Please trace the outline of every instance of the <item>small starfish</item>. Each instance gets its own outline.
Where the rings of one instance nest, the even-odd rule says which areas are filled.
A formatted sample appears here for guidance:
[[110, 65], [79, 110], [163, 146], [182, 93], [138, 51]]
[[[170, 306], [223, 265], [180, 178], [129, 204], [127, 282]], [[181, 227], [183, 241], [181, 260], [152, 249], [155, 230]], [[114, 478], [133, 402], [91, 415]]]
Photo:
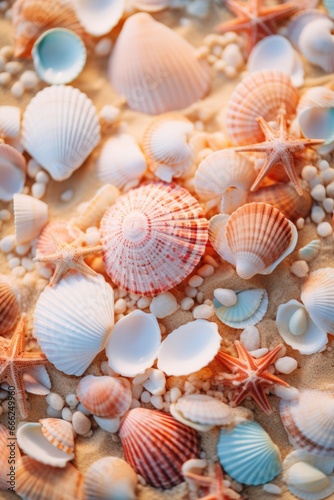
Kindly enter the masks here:
[[304, 151], [308, 147], [323, 144], [324, 140], [312, 139], [301, 139], [289, 136], [285, 114], [285, 109], [281, 109], [278, 118], [278, 130], [273, 128], [261, 117], [257, 118], [265, 137], [265, 142], [233, 148], [237, 152], [260, 152], [265, 153], [267, 157], [264, 165], [252, 186], [251, 191], [255, 190], [262, 180], [273, 167], [278, 164], [282, 165], [299, 195], [304, 194], [301, 185], [295, 170], [294, 157], [297, 153]]
[[222, 351], [218, 351], [217, 359], [232, 371], [233, 375], [232, 379], [227, 379], [222, 382], [236, 389], [236, 394], [233, 401], [237, 406], [250, 394], [265, 413], [271, 413], [271, 409], [266, 395], [264, 391], [264, 387], [269, 386], [276, 383], [289, 388], [288, 384], [269, 372], [268, 368], [274, 361], [282, 347], [282, 344], [277, 345], [274, 349], [258, 359], [252, 357], [240, 341], [235, 341], [235, 346], [239, 356], [238, 358], [233, 357]]
[[25, 396], [24, 378], [23, 377], [25, 371], [29, 368], [44, 365], [48, 363], [46, 356], [42, 353], [36, 352], [25, 352], [25, 341], [26, 319], [25, 315], [22, 315], [20, 320], [11, 339], [9, 340], [1, 338], [0, 341], [0, 382], [6, 382], [15, 388], [15, 405], [16, 403], [21, 416], [24, 420], [28, 414]]
[[184, 478], [191, 481], [196, 484], [199, 488], [203, 488], [207, 490], [208, 494], [205, 496], [200, 498], [200, 500], [227, 500], [230, 498], [225, 495], [226, 491], [222, 469], [220, 465], [217, 462], [214, 467], [214, 472], [208, 476], [206, 476], [190, 472], [184, 473]]

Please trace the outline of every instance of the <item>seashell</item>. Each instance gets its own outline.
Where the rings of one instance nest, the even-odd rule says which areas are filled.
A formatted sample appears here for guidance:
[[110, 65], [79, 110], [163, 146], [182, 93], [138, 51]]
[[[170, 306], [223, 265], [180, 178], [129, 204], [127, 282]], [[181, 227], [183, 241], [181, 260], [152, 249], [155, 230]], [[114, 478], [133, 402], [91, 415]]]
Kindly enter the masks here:
[[9, 145], [5, 144], [0, 144], [0, 174], [1, 178], [0, 189], [0, 200], [5, 201], [11, 201], [15, 193], [21, 192], [24, 186], [26, 175], [26, 161], [22, 154], [17, 151], [16, 149]]
[[60, 220], [58, 221], [53, 221], [47, 224], [41, 232], [38, 238], [37, 243], [36, 249], [38, 254], [46, 255], [51, 254], [56, 251], [56, 245], [52, 236], [53, 235], [60, 241], [67, 243], [69, 243], [75, 240], [80, 237], [82, 233], [76, 226], [72, 225], [67, 221]]
[[258, 274], [270, 274], [284, 258], [294, 250], [298, 237], [297, 230], [293, 223], [286, 219], [280, 211], [270, 205], [263, 203], [249, 203], [236, 210], [231, 216], [221, 215], [214, 216], [210, 221], [209, 228], [209, 237], [211, 243], [219, 255], [225, 260], [236, 266], [236, 270], [239, 276], [244, 279], [249, 279]]
[[73, 428], [71, 423], [61, 419], [57, 418], [47, 418], [39, 420], [39, 422], [41, 425], [41, 430], [46, 439], [54, 446], [58, 449], [63, 451], [68, 454], [74, 454], [74, 437]]
[[11, 486], [8, 482], [11, 470], [11, 464], [9, 458], [11, 458], [13, 452], [16, 462], [19, 463], [21, 459], [20, 452], [16, 440], [12, 444], [11, 442], [12, 448], [8, 448], [9, 442], [12, 438], [8, 429], [4, 425], [0, 424], [0, 490], [7, 490]]
[[232, 478], [241, 483], [249, 485], [258, 485], [266, 483], [275, 478], [280, 472], [282, 468], [280, 453], [278, 448], [273, 442], [270, 437], [260, 425], [255, 421], [246, 421], [239, 424], [231, 430], [222, 428], [220, 434], [217, 446], [217, 452], [219, 461], [224, 469]]
[[50, 393], [51, 385], [50, 378], [47, 371], [44, 366], [33, 366], [27, 369], [26, 369], [23, 375], [24, 386], [26, 391], [32, 394], [42, 395], [46, 395]]
[[166, 413], [140, 408], [136, 408], [129, 411], [123, 419], [119, 433], [126, 461], [132, 466], [134, 470], [144, 478], [146, 482], [157, 488], [169, 489], [183, 481], [181, 469], [184, 462], [192, 458], [199, 458], [199, 438], [196, 431], [182, 424]]
[[305, 308], [301, 303], [295, 300], [291, 300], [284, 304], [280, 304], [277, 310], [276, 321], [277, 328], [284, 341], [294, 349], [298, 350], [302, 354], [306, 355], [321, 351], [327, 343], [328, 341], [326, 330], [321, 329], [313, 322]]
[[122, 17], [125, 7], [125, 0], [105, 0], [101, 2], [97, 2], [93, 0], [73, 0], [73, 4], [78, 18], [84, 27], [87, 33], [97, 37], [107, 34], [116, 26]]
[[308, 262], [314, 259], [318, 254], [321, 248], [321, 241], [318, 239], [316, 239], [311, 241], [306, 245], [300, 249], [299, 248], [298, 254], [298, 258], [302, 260], [304, 260]]
[[150, 12], [158, 12], [163, 10], [170, 6], [170, 0], [131, 0], [131, 5], [132, 5], [137, 9], [141, 11]]
[[43, 499], [54, 500], [83, 500], [83, 478], [81, 473], [73, 466], [69, 463], [63, 468], [57, 468], [42, 464], [33, 459], [28, 456], [24, 456], [17, 464], [16, 475], [16, 483], [15, 492], [22, 498], [28, 500], [39, 500]]
[[287, 485], [289, 491], [298, 498], [305, 500], [320, 500], [326, 498], [334, 492], [334, 477], [328, 477], [321, 471], [315, 467], [305, 462], [297, 462], [285, 471], [283, 475], [283, 480]]
[[161, 342], [161, 334], [158, 322], [154, 315], [145, 313], [139, 310], [135, 310], [117, 322], [107, 343], [106, 350], [109, 365], [115, 372], [128, 377], [134, 377], [152, 366], [156, 358]]
[[312, 21], [307, 24], [302, 31], [299, 38], [298, 43], [299, 48], [303, 56], [311, 63], [319, 67], [328, 73], [333, 72], [334, 70], [334, 39], [332, 33], [334, 28], [334, 24], [332, 20], [328, 18], [320, 18]]
[[334, 423], [334, 393], [308, 389], [300, 391], [298, 400], [281, 400], [280, 407], [280, 414], [284, 426], [294, 447], [302, 449], [317, 456], [328, 457], [333, 457], [334, 445], [334, 435], [333, 431]]
[[41, 294], [37, 302], [34, 314], [34, 334], [50, 362], [54, 364], [57, 369], [71, 375], [81, 375], [88, 367], [98, 353], [104, 349], [114, 323], [114, 300], [112, 287], [107, 284], [102, 276], [90, 277], [76, 273], [67, 273], [56, 287], [47, 287]]
[[231, 307], [224, 306], [216, 299], [213, 300], [215, 311], [218, 318], [225, 324], [233, 328], [244, 328], [247, 326], [253, 326], [263, 319], [268, 307], [268, 296], [266, 290], [262, 289], [249, 289], [251, 290], [238, 291], [236, 292], [237, 298], [237, 303]]
[[143, 141], [143, 149], [145, 154], [148, 159], [148, 165], [151, 171], [160, 179], [166, 182], [171, 182], [173, 177], [176, 178], [182, 176], [188, 169], [192, 165], [194, 157], [194, 151], [189, 141], [190, 137], [194, 130], [194, 125], [183, 117], [159, 117], [153, 120], [145, 131]]
[[115, 418], [123, 415], [129, 409], [132, 399], [132, 394], [130, 385], [127, 379], [107, 376], [97, 377], [92, 375], [88, 375], [80, 380], [77, 390], [77, 398], [91, 413], [100, 417]]
[[80, 167], [98, 143], [100, 139], [100, 127], [96, 110], [92, 102], [84, 93], [70, 86], [60, 86], [48, 87], [37, 93], [26, 108], [23, 117], [23, 139], [24, 147], [35, 160], [48, 171], [53, 179], [59, 181], [69, 178], [75, 170]]
[[300, 35], [302, 31], [308, 24], [314, 20], [327, 17], [325, 13], [319, 10], [315, 9], [309, 9], [307, 10], [303, 10], [295, 14], [292, 18], [287, 27], [287, 37], [291, 42], [298, 51], [300, 46], [298, 44]]
[[0, 138], [8, 138], [10, 139], [18, 137], [20, 132], [21, 110], [15, 106], [0, 106]]
[[261, 115], [267, 122], [277, 118], [277, 114], [281, 106], [285, 105], [287, 114], [292, 115], [296, 108], [298, 102], [299, 96], [288, 75], [278, 71], [268, 70], [264, 70], [247, 76], [237, 85], [231, 96], [227, 106], [226, 115], [226, 129], [229, 137], [234, 145], [240, 145], [253, 144], [264, 140], [264, 135], [258, 123], [257, 118]]
[[18, 290], [13, 281], [10, 277], [4, 275], [0, 275], [0, 333], [1, 335], [5, 333], [15, 326], [19, 318], [20, 310], [20, 295]]
[[103, 147], [97, 163], [97, 174], [99, 179], [105, 183], [110, 183], [120, 189], [124, 189], [128, 184], [135, 188], [139, 183], [147, 168], [146, 161], [144, 156], [138, 145], [131, 135], [127, 134], [121, 134], [112, 137], [106, 141]]
[[159, 293], [164, 292], [174, 287], [190, 274], [199, 261], [204, 252], [207, 239], [207, 221], [204, 216], [204, 212], [195, 198], [190, 195], [187, 190], [174, 184], [168, 185], [158, 182], [144, 185], [120, 197], [116, 202], [105, 214], [101, 222], [101, 230], [103, 250], [103, 257], [107, 272], [111, 279], [122, 288], [132, 293], [147, 296], [153, 296]]
[[137, 13], [127, 19], [115, 44], [109, 63], [109, 80], [117, 92], [124, 96], [129, 107], [134, 110], [150, 114], [160, 114], [166, 112], [185, 108], [201, 98], [208, 92], [211, 81], [209, 69], [206, 62], [201, 62], [196, 58], [195, 49], [175, 32], [166, 26], [154, 20], [148, 13]]
[[334, 281], [334, 269], [330, 268], [323, 268], [312, 272], [310, 274], [301, 287], [301, 299], [306, 309], [312, 320], [319, 328], [328, 332], [329, 333], [334, 334]]
[[289, 468], [296, 463], [302, 462], [307, 463], [315, 467], [323, 472], [323, 473], [328, 474], [332, 473], [334, 466], [334, 461], [333, 457], [322, 457], [309, 453], [305, 450], [299, 449], [291, 452], [286, 456], [283, 462], [283, 472]]
[[64, 28], [53, 28], [42, 33], [35, 43], [32, 50], [32, 55], [35, 69], [40, 78], [45, 82], [51, 84], [64, 84], [69, 83], [79, 76], [85, 66], [87, 55], [86, 49], [84, 43], [76, 33]]
[[69, 29], [82, 38], [85, 36], [84, 30], [77, 18], [71, 3], [65, 0], [17, 0], [14, 5], [12, 11], [12, 20], [14, 28], [15, 40], [15, 57], [29, 57], [33, 46], [35, 42], [44, 31], [58, 27]]
[[87, 500], [101, 500], [112, 499], [135, 500], [135, 490], [138, 482], [138, 478], [132, 467], [123, 460], [117, 457], [104, 457], [94, 462], [88, 469], [85, 475], [84, 482], [84, 489]]
[[42, 201], [28, 195], [22, 194], [15, 194], [13, 198], [14, 221], [16, 242], [17, 245], [25, 244], [32, 241], [41, 231], [46, 224], [48, 219], [48, 205]]
[[[70, 431], [73, 438], [73, 432], [71, 424], [60, 419], [51, 419], [60, 421], [59, 425], [48, 423], [45, 424], [44, 433], [42, 430], [42, 424], [31, 422], [22, 424], [17, 431], [17, 441], [21, 450], [27, 455], [41, 463], [55, 467], [65, 467], [68, 461], [74, 459], [74, 443], [71, 442]], [[67, 452], [63, 449], [58, 447], [60, 445], [68, 449], [73, 448], [73, 452]], [[57, 443], [56, 445], [52, 443]]]
[[158, 368], [164, 372], [168, 377], [172, 375], [177, 376], [187, 375], [196, 372], [205, 367], [211, 362], [219, 350], [221, 338], [218, 332], [217, 324], [202, 319], [198, 319], [187, 323], [174, 330], [168, 336], [162, 343], [158, 355]]
[[324, 0], [324, 5], [327, 11], [329, 16], [332, 18], [334, 17], [334, 7], [333, 0]]
[[76, 226], [83, 231], [90, 227], [98, 227], [101, 219], [103, 215], [106, 211], [109, 206], [115, 203], [116, 199], [119, 197], [120, 193], [117, 187], [110, 184], [106, 184], [99, 189], [94, 197], [86, 204], [84, 209], [80, 213], [78, 217], [75, 222]]

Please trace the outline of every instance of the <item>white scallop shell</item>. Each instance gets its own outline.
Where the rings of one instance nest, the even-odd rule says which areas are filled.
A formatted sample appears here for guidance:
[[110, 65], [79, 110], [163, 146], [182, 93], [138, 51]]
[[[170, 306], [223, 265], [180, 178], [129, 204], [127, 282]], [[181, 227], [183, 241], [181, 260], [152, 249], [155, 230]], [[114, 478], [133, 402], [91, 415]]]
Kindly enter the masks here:
[[14, 221], [16, 242], [17, 245], [28, 243], [38, 236], [41, 231], [48, 221], [48, 205], [42, 201], [29, 195], [21, 194], [15, 194], [13, 198]]
[[237, 299], [237, 303], [231, 307], [224, 306], [216, 299], [213, 300], [216, 314], [223, 323], [233, 328], [244, 328], [247, 326], [253, 326], [263, 319], [268, 307], [268, 295], [265, 289], [249, 289], [251, 290], [236, 291]]
[[287, 37], [291, 42], [298, 51], [300, 46], [298, 44], [300, 35], [302, 31], [308, 24], [314, 20], [321, 18], [326, 18], [326, 14], [320, 10], [312, 9], [308, 9], [306, 10], [302, 10], [295, 14], [292, 18], [287, 27]]
[[98, 143], [100, 139], [100, 127], [96, 110], [92, 102], [84, 93], [70, 86], [61, 86], [50, 86], [36, 94], [27, 107], [23, 116], [23, 140], [24, 146], [31, 156], [49, 172], [53, 179], [60, 181], [69, 178], [74, 171], [80, 167]]
[[297, 109], [297, 115], [298, 123], [303, 134], [306, 137], [325, 140], [325, 145], [331, 144], [334, 139], [334, 91], [326, 87], [314, 87], [307, 90], [300, 99]]
[[1, 178], [0, 187], [0, 200], [5, 201], [9, 201], [13, 199], [13, 195], [22, 191], [25, 182], [26, 174], [26, 161], [22, 154], [13, 147], [7, 144], [0, 144], [0, 174]]
[[105, 347], [114, 323], [114, 306], [113, 289], [107, 284], [102, 276], [90, 277], [76, 273], [68, 273], [56, 287], [46, 287], [37, 301], [34, 317], [34, 334], [47, 358], [55, 365], [57, 369], [71, 375], [81, 375], [88, 367], [98, 353]]
[[334, 457], [323, 457], [315, 455], [306, 451], [302, 449], [298, 449], [291, 452], [286, 456], [283, 462], [283, 471], [287, 470], [290, 467], [296, 463], [300, 462], [304, 462], [312, 465], [326, 474], [331, 474], [334, 469]]
[[21, 111], [19, 107], [13, 106], [0, 106], [0, 137], [7, 138], [15, 138], [19, 136], [20, 131]]
[[125, 0], [74, 0], [72, 2], [79, 20], [88, 34], [99, 37], [108, 33], [117, 25], [123, 14], [125, 6]]
[[293, 495], [303, 500], [321, 500], [330, 496], [334, 491], [334, 477], [329, 477], [317, 468], [305, 462], [297, 462], [285, 471], [283, 475], [283, 480]]
[[98, 190], [93, 198], [87, 203], [81, 211], [75, 222], [76, 226], [83, 231], [90, 227], [98, 227], [101, 219], [103, 215], [110, 206], [114, 204], [120, 193], [117, 187], [110, 184], [106, 184]]
[[310, 274], [301, 287], [301, 299], [307, 311], [311, 318], [318, 327], [334, 335], [334, 268], [322, 268], [310, 273]]
[[308, 262], [312, 260], [319, 254], [321, 247], [321, 241], [318, 239], [316, 239], [311, 241], [306, 245], [300, 249], [299, 248], [298, 254], [298, 258], [302, 260], [304, 260]]
[[334, 28], [334, 24], [332, 20], [328, 18], [320, 18], [310, 22], [305, 26], [300, 35], [298, 43], [300, 51], [308, 61], [329, 73], [334, 71], [334, 39], [332, 32]]
[[[190, 394], [180, 397], [174, 405], [176, 412], [182, 415], [186, 419], [193, 423], [201, 424], [212, 427], [230, 424], [233, 420], [233, 411], [228, 405], [212, 397], [202, 394]], [[176, 418], [175, 414], [171, 411], [172, 415]]]

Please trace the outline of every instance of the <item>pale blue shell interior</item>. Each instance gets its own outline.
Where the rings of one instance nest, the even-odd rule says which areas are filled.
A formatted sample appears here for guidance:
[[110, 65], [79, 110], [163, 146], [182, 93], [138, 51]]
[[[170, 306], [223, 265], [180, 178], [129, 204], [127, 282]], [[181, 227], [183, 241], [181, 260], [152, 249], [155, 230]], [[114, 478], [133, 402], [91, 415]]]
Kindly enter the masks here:
[[236, 291], [238, 302], [233, 306], [228, 307], [223, 305], [216, 299], [213, 300], [214, 308], [217, 317], [225, 324], [233, 328], [244, 328], [247, 326], [252, 326], [259, 322], [264, 316], [268, 307], [268, 296], [266, 290], [262, 289], [249, 289], [251, 290]]

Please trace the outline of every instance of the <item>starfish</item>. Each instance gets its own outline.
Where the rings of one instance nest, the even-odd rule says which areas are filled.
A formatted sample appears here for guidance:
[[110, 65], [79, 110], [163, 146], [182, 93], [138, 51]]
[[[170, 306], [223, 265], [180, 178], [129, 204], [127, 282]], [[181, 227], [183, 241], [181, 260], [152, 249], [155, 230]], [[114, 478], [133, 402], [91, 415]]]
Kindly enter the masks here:
[[25, 396], [24, 375], [25, 371], [32, 367], [44, 365], [48, 363], [46, 356], [42, 353], [36, 352], [25, 352], [25, 341], [26, 319], [25, 315], [22, 315], [13, 335], [10, 340], [0, 338], [0, 382], [6, 382], [15, 388], [13, 397], [14, 397], [21, 416], [24, 420], [28, 414]]
[[289, 136], [286, 120], [285, 109], [281, 109], [278, 116], [278, 130], [272, 128], [261, 116], [258, 119], [259, 124], [265, 136], [265, 142], [233, 148], [237, 152], [260, 152], [265, 153], [267, 157], [264, 165], [252, 186], [251, 191], [255, 190], [262, 180], [273, 167], [278, 164], [282, 165], [299, 195], [304, 194], [301, 185], [295, 170], [294, 157], [297, 153], [304, 151], [308, 146], [314, 146], [322, 144], [325, 141], [316, 139], [301, 139]]
[[196, 484], [200, 488], [206, 489], [208, 494], [205, 496], [200, 498], [200, 500], [228, 500], [229, 497], [225, 494], [227, 490], [224, 484], [224, 479], [222, 469], [220, 465], [217, 462], [214, 467], [214, 471], [208, 476], [197, 474], [192, 472], [188, 472], [184, 473], [184, 478]]
[[235, 341], [235, 346], [239, 356], [238, 358], [233, 357], [222, 351], [218, 351], [217, 359], [233, 372], [233, 378], [224, 380], [224, 382], [237, 390], [233, 402], [238, 405], [250, 394], [265, 413], [270, 414], [271, 410], [264, 388], [273, 384], [279, 384], [289, 388], [288, 384], [269, 372], [268, 368], [274, 361], [282, 347], [282, 344], [277, 345], [274, 349], [258, 359], [252, 357], [240, 341]]

